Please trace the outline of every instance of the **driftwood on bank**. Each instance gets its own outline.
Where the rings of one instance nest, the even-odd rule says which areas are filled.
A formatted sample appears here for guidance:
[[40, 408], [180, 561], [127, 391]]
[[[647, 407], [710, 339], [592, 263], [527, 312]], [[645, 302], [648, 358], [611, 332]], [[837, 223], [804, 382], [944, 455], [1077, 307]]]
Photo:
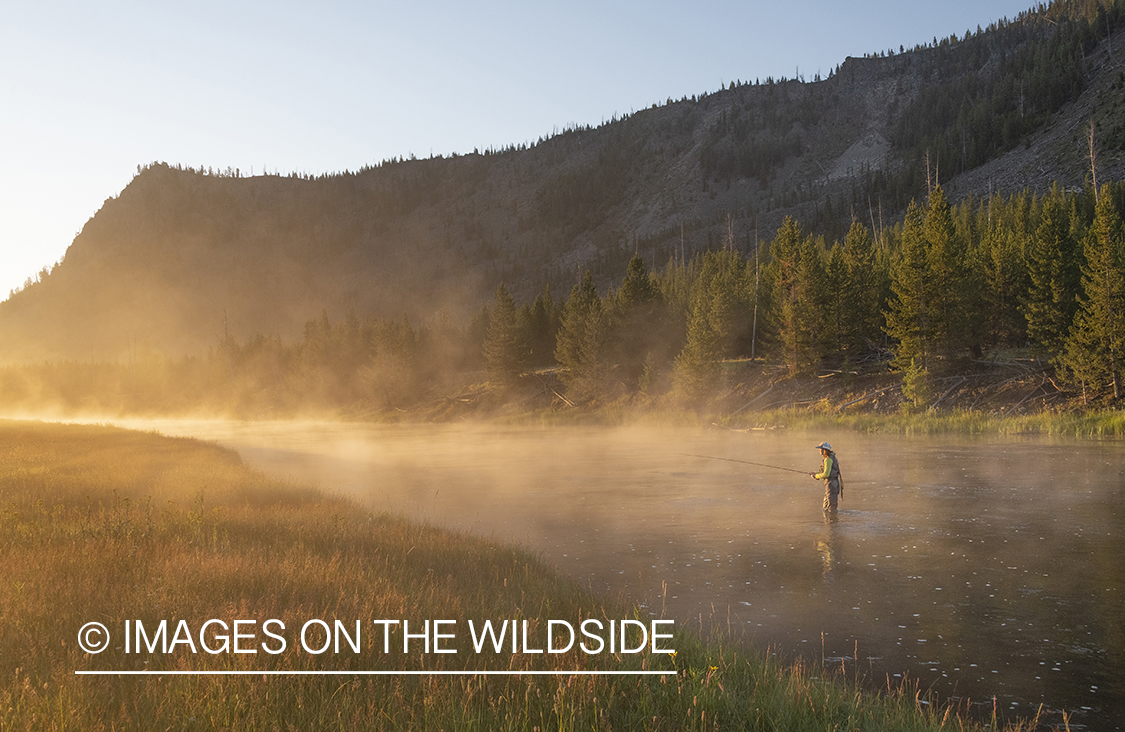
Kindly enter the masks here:
[[774, 383], [771, 382], [768, 387], [749, 402], [737, 410], [731, 413], [731, 416], [738, 414], [745, 410], [770, 392], [774, 388]]
[[848, 402], [839, 406], [837, 411], [842, 412], [847, 407], [864, 401], [896, 388], [900, 388], [902, 384], [896, 384], [880, 389], [874, 392], [870, 392], [859, 398]]
[[1022, 374], [1010, 378], [1001, 380], [985, 386], [981, 389], [976, 399], [969, 407], [971, 411], [985, 396], [988, 392], [1001, 389], [1009, 384], [1013, 382], [1020, 382], [1027, 378], [1027, 374]]
[[[1042, 396], [1049, 399], [1055, 396], [1062, 391], [1052, 379], [1045, 375], [1038, 387], [1026, 396], [1012, 408], [1013, 411], [1021, 407], [1024, 403], [1037, 396], [1042, 391]], [[1055, 389], [1057, 394], [1049, 394], [1046, 390], [1046, 386], [1049, 382]]]
[[537, 374], [534, 374], [543, 388], [545, 393], [549, 392], [566, 404], [569, 407], [574, 408], [575, 406], [571, 401], [557, 391]]
[[934, 402], [930, 406], [927, 411], [933, 411], [939, 403], [945, 399], [952, 391], [962, 385], [967, 381], [967, 377], [957, 377], [960, 379], [950, 387]]

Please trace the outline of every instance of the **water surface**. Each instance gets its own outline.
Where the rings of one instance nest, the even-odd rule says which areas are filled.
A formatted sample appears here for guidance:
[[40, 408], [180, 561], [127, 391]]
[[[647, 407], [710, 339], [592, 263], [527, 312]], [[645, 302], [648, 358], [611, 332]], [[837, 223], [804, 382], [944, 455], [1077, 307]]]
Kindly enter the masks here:
[[[1120, 729], [1125, 715], [1125, 519], [1120, 508], [1125, 477], [1125, 445], [1119, 442], [1022, 440], [916, 439], [827, 434], [592, 428], [550, 429], [489, 427], [200, 422], [159, 422], [146, 427], [220, 441], [237, 449], [249, 465], [354, 496], [373, 508], [529, 546], [566, 574], [601, 592], [620, 593], [654, 613], [708, 628], [717, 624], [789, 659], [799, 655], [884, 683], [912, 679], [939, 699], [966, 698], [991, 714], [994, 702], [1002, 716], [1032, 716], [1041, 704], [1052, 722], [1069, 713], [1071, 729]], [[846, 483], [837, 522], [826, 523], [821, 509], [822, 483], [780, 468], [817, 471], [821, 438], [835, 444]], [[691, 456], [703, 455], [765, 463], [766, 467]]]

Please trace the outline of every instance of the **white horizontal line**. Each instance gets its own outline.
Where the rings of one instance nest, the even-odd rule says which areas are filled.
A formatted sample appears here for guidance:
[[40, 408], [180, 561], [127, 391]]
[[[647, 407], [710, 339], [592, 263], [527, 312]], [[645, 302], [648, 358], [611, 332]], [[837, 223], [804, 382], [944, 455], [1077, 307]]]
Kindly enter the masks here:
[[515, 671], [495, 670], [453, 670], [445, 671], [399, 670], [316, 671], [312, 670], [230, 670], [208, 671], [178, 670], [76, 670], [74, 675], [140, 675], [157, 676], [170, 675], [223, 676], [246, 675], [303, 676], [329, 675], [334, 676], [393, 675], [448, 675], [459, 676], [484, 675], [674, 675], [677, 671], [621, 671], [575, 670], [569, 671], [533, 670]]

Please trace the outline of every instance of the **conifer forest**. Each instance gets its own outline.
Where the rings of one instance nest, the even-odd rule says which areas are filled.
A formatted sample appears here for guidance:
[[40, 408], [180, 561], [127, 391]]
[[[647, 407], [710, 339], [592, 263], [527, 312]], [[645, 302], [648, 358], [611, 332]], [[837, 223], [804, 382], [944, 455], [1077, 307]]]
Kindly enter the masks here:
[[723, 388], [724, 363], [759, 363], [782, 377], [889, 368], [921, 389], [929, 378], [962, 369], [998, 350], [1014, 349], [1054, 366], [1055, 382], [1088, 402], [1117, 404], [1125, 391], [1125, 239], [1120, 212], [1125, 204], [1125, 184], [1105, 184], [1098, 190], [969, 198], [951, 206], [940, 187], [908, 207], [903, 222], [876, 232], [855, 221], [843, 239], [830, 242], [786, 218], [773, 237], [748, 254], [725, 246], [652, 269], [634, 255], [617, 285], [601, 295], [588, 270], [566, 295], [546, 288], [530, 302], [517, 303], [502, 283], [493, 300], [464, 325], [440, 318], [423, 324], [350, 315], [333, 322], [324, 314], [305, 323], [303, 338], [290, 342], [263, 333], [240, 341], [229, 334], [205, 355], [177, 359], [145, 353], [120, 363], [58, 362], [0, 370], [0, 390], [10, 404], [43, 400], [73, 409], [161, 411], [216, 409], [242, 414], [286, 414], [324, 407], [359, 413], [400, 412], [451, 399], [451, 391], [482, 381], [501, 391], [534, 381], [570, 406], [664, 402], [686, 406], [703, 405]]
[[1055, 0], [1010, 19], [926, 44], [851, 56], [822, 78], [734, 80], [719, 90], [659, 104], [592, 126], [575, 126], [527, 144], [446, 157], [396, 159], [332, 175], [262, 173], [151, 163], [89, 221], [65, 255], [0, 304], [0, 397], [15, 410], [51, 405], [67, 411], [280, 416], [306, 412], [447, 418], [467, 402], [562, 407], [638, 406], [706, 409], [753, 371], [762, 385], [814, 377], [889, 374], [899, 381], [905, 409], [927, 407], [948, 379], [999, 362], [1030, 362], [1068, 406], [1119, 405], [1125, 396], [1125, 183], [1125, 34], [1120, 0]]

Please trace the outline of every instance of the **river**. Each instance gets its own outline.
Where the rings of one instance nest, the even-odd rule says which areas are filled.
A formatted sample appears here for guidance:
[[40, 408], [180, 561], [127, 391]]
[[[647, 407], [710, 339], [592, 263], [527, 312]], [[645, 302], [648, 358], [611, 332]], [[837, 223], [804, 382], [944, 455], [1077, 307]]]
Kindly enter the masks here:
[[[1043, 718], [1058, 724], [1066, 711], [1071, 729], [1120, 730], [1125, 719], [1125, 495], [1125, 444], [1118, 441], [1021, 439], [891, 438], [850, 433], [818, 434], [681, 429], [406, 426], [306, 423], [158, 421], [127, 425], [213, 440], [234, 447], [251, 466], [352, 496], [374, 509], [529, 546], [564, 573], [599, 592], [619, 593], [648, 610], [706, 630], [718, 625], [788, 660], [803, 656], [884, 685], [908, 679], [939, 699], [967, 699], [980, 714], [1030, 718], [1042, 704]], [[821, 483], [783, 468], [811, 471], [820, 468], [816, 442], [830, 440], [840, 458], [845, 487], [837, 522], [824, 522]]]

